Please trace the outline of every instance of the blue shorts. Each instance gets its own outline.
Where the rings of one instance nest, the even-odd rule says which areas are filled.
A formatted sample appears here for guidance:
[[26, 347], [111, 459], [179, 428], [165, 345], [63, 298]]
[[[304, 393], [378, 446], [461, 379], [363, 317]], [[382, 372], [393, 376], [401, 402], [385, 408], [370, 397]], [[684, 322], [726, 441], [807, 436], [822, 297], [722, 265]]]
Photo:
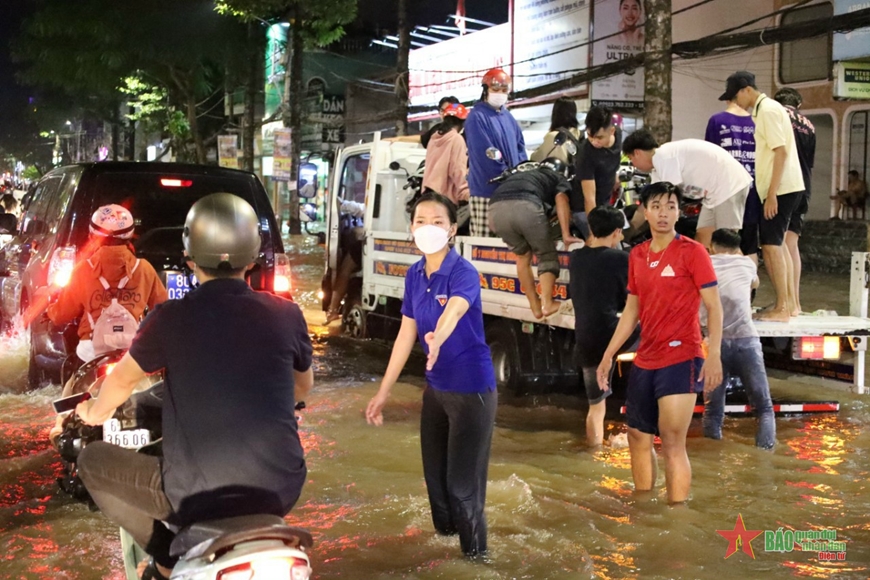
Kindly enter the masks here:
[[649, 434], [658, 435], [658, 400], [664, 396], [682, 394], [698, 393], [703, 392], [703, 382], [697, 379], [704, 361], [701, 357], [658, 369], [644, 369], [637, 366], [632, 366], [628, 382], [626, 406], [628, 426]]

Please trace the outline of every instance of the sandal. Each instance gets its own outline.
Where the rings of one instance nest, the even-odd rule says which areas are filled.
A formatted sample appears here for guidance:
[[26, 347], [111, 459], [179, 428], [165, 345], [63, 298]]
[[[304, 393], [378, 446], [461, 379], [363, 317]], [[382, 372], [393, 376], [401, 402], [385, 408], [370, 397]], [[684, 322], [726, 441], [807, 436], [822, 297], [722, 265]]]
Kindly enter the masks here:
[[169, 580], [169, 578], [161, 573], [157, 567], [156, 563], [153, 559], [150, 559], [141, 576], [141, 580]]
[[329, 310], [326, 317], [325, 324], [326, 326], [333, 322], [342, 318], [341, 310]]

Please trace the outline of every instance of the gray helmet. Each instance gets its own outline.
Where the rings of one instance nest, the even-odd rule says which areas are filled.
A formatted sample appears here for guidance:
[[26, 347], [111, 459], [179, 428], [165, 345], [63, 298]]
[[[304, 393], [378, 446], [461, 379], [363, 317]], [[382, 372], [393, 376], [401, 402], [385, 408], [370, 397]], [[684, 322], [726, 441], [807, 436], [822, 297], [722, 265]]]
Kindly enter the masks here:
[[183, 232], [183, 244], [188, 257], [200, 267], [216, 269], [225, 262], [233, 269], [242, 268], [255, 261], [258, 256], [261, 244], [259, 233], [259, 221], [255, 211], [243, 198], [227, 193], [216, 193], [205, 196], [194, 203], [187, 215]]

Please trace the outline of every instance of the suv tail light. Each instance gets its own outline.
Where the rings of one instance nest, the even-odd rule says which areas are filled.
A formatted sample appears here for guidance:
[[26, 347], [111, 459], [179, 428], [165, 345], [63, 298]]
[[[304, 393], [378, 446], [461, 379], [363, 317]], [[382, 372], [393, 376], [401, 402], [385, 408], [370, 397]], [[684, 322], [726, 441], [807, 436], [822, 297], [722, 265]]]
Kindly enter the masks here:
[[276, 293], [290, 293], [292, 288], [291, 279], [291, 268], [289, 258], [285, 253], [275, 254], [275, 264], [273, 290]]
[[220, 571], [217, 575], [217, 580], [309, 580], [312, 571], [307, 561], [300, 558], [287, 557], [289, 558], [275, 558], [250, 562], [230, 567]]
[[75, 264], [76, 247], [72, 246], [68, 246], [55, 249], [50, 260], [48, 274], [48, 284], [51, 286], [64, 287], [69, 283]]
[[192, 180], [188, 180], [173, 178], [161, 178], [160, 182], [163, 187], [188, 187], [192, 186], [193, 182]]

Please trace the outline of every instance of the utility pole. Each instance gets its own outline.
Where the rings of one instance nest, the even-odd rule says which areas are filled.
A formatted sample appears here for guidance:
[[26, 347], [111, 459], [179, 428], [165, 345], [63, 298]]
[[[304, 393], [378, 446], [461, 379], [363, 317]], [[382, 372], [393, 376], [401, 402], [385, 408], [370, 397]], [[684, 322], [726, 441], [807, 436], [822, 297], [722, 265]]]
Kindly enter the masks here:
[[644, 10], [646, 15], [645, 34], [645, 50], [644, 71], [645, 75], [644, 102], [644, 127], [651, 131], [658, 141], [663, 143], [671, 140], [672, 132], [672, 33], [671, 0], [644, 0]]
[[407, 13], [407, 0], [398, 0], [398, 39], [397, 72], [395, 84], [396, 102], [396, 125], [397, 135], [407, 135], [408, 131], [407, 117], [408, 113], [409, 89], [408, 83], [409, 79], [409, 73], [410, 31]]

